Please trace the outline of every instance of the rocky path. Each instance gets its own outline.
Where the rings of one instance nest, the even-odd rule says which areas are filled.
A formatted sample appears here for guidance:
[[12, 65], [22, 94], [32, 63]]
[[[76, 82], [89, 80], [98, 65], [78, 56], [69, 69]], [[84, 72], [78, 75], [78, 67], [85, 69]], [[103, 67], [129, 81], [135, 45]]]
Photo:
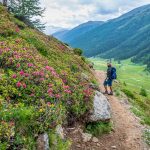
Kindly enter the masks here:
[[[106, 146], [108, 150], [109, 150], [112, 145], [115, 145], [118, 150], [146, 150], [149, 148], [146, 148], [143, 142], [142, 137], [142, 128], [143, 128], [140, 124], [138, 119], [130, 112], [128, 104], [122, 103], [114, 96], [108, 96], [109, 101], [111, 105], [112, 113], [112, 120], [114, 124], [114, 133], [112, 133], [101, 138], [100, 139]], [[96, 71], [96, 76], [100, 83], [100, 86], [102, 90], [104, 90], [102, 84], [105, 78], [105, 72], [101, 71]]]
[[[82, 136], [83, 132], [81, 128], [80, 127], [76, 127], [72, 129], [69, 129], [69, 135], [73, 141], [72, 150], [110, 150], [114, 149], [119, 150], [150, 150], [149, 148], [147, 148], [143, 141], [142, 136], [142, 131], [143, 127], [140, 124], [138, 118], [137, 118], [131, 113], [129, 109], [129, 105], [124, 103], [114, 96], [109, 96], [107, 97], [110, 103], [112, 111], [112, 121], [114, 126], [114, 130], [109, 134], [104, 135], [95, 140], [93, 139], [92, 139], [88, 142], [83, 142], [83, 140]], [[105, 78], [105, 72], [101, 71], [96, 71], [95, 73], [98, 80], [100, 84], [100, 87], [102, 91], [104, 90], [102, 84]]]

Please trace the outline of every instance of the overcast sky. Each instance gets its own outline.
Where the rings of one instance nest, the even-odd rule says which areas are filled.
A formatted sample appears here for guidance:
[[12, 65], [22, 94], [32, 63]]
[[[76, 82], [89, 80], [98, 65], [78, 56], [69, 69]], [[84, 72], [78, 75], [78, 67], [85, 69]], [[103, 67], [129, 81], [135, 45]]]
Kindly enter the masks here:
[[135, 8], [143, 5], [150, 4], [150, 0], [41, 0], [42, 6], [46, 8], [46, 10], [42, 19], [43, 22], [46, 22], [47, 30], [46, 32], [50, 32], [51, 33], [61, 29], [59, 28], [72, 28], [82, 23], [89, 21], [105, 21], [110, 19], [115, 18]]

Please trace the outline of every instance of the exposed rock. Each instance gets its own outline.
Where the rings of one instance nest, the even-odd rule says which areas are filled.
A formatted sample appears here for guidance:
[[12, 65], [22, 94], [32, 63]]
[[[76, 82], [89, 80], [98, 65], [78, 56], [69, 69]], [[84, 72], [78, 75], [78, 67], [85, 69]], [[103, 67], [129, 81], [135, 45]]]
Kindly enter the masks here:
[[98, 142], [97, 145], [99, 148], [101, 146]]
[[75, 145], [79, 148], [81, 148], [81, 145], [79, 144]]
[[72, 128], [67, 128], [67, 130], [74, 130], [76, 128], [74, 127]]
[[91, 83], [90, 82], [89, 87], [95, 90], [100, 91], [100, 89], [98, 85]]
[[83, 133], [83, 129], [79, 128], [78, 131], [82, 134]]
[[62, 140], [63, 138], [64, 140], [64, 133], [63, 129], [61, 125], [58, 125], [56, 128], [56, 132]]
[[39, 135], [37, 141], [37, 150], [50, 150], [49, 143], [49, 141], [48, 134], [46, 133]]
[[111, 119], [111, 112], [110, 105], [106, 97], [101, 93], [97, 91], [95, 92], [94, 103], [94, 108], [93, 112], [90, 116], [88, 122], [94, 122], [103, 121], [107, 121]]
[[83, 142], [87, 142], [91, 140], [92, 136], [92, 134], [86, 133], [82, 133]]
[[87, 76], [85, 73], [84, 73], [82, 73], [81, 76], [82, 80], [90, 81], [89, 80], [88, 74]]
[[94, 137], [93, 137], [92, 141], [95, 143], [99, 142], [98, 138]]

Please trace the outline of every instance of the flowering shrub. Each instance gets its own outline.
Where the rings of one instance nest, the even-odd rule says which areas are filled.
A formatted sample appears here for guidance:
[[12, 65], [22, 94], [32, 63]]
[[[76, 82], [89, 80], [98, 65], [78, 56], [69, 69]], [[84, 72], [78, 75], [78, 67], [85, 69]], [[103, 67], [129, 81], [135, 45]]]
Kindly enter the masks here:
[[14, 122], [9, 122], [1, 121], [0, 126], [0, 140], [10, 140], [11, 137], [14, 136], [14, 129], [15, 125], [14, 127]]
[[[7, 17], [9, 16], [0, 5], [0, 15], [2, 18], [0, 21], [0, 42], [0, 147], [6, 147], [12, 149], [16, 148], [35, 149], [35, 141], [38, 134], [51, 131], [59, 124], [66, 123], [70, 114], [73, 118], [78, 119], [85, 115], [91, 108], [93, 95], [93, 90], [89, 88], [89, 82], [82, 82], [81, 76], [82, 72], [86, 72], [91, 80], [91, 82], [93, 77], [84, 61], [82, 61], [81, 57], [73, 54], [65, 45], [53, 38], [48, 37], [42, 33], [32, 29], [28, 28], [23, 24], [15, 19], [15, 24]], [[10, 29], [13, 34], [8, 34]], [[5, 22], [6, 27], [2, 30]]]

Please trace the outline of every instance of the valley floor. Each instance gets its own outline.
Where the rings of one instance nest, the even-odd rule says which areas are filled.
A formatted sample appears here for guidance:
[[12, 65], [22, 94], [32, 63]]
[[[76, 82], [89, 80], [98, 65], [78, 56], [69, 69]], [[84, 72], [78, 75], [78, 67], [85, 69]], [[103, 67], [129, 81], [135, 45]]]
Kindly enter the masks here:
[[[97, 142], [92, 141], [92, 140], [86, 143], [82, 141], [82, 135], [81, 137], [82, 132], [83, 132], [81, 128], [77, 127], [68, 132], [68, 134], [72, 140], [73, 141], [72, 150], [109, 150], [113, 149], [122, 150], [149, 150], [149, 148], [144, 144], [142, 136], [142, 133], [145, 127], [141, 125], [139, 119], [132, 113], [129, 111], [130, 106], [127, 102], [127, 100], [119, 100], [114, 96], [108, 96], [108, 99], [111, 105], [112, 113], [112, 120], [114, 128], [112, 132], [109, 134], [104, 135], [100, 137], [99, 137]], [[105, 72], [103, 71], [96, 71], [95, 73], [98, 80], [99, 81], [101, 90], [103, 91], [103, 87], [102, 83], [105, 78]]]

